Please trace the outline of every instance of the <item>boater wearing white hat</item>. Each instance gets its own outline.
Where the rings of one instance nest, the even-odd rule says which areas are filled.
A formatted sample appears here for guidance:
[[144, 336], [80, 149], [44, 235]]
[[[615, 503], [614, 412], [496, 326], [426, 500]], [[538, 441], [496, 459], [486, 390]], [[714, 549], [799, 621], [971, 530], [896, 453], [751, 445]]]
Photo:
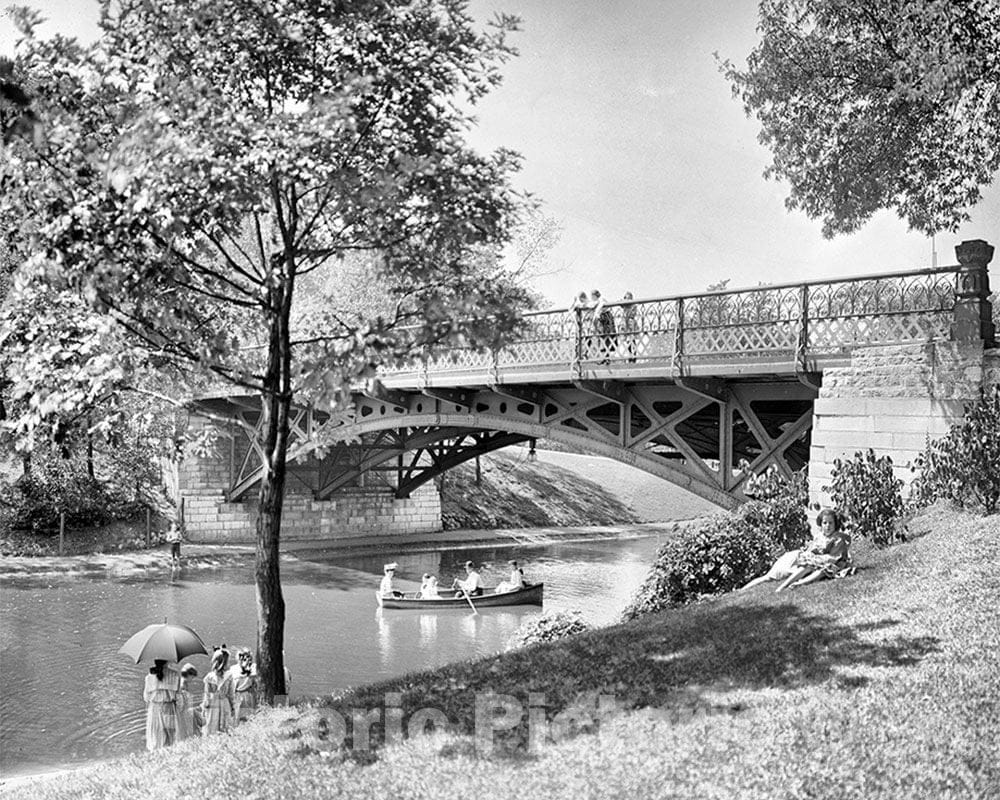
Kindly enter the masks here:
[[398, 591], [393, 588], [393, 582], [394, 572], [398, 565], [395, 561], [384, 565], [384, 576], [381, 581], [380, 586], [380, 594], [384, 597], [395, 597], [399, 598], [403, 597], [403, 593]]

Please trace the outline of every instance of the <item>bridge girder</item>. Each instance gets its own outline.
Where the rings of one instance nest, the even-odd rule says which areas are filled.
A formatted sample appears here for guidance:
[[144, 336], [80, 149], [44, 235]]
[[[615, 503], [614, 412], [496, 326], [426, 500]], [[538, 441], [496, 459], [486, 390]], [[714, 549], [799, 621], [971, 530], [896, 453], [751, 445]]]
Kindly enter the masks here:
[[[530, 438], [547, 439], [610, 457], [650, 472], [724, 507], [732, 507], [743, 499], [741, 487], [746, 475], [737, 468], [744, 459], [755, 474], [775, 465], [786, 475], [808, 462], [808, 442], [815, 391], [797, 381], [715, 383], [688, 388], [675, 384], [634, 384], [580, 381], [521, 392], [518, 387], [471, 388], [461, 396], [430, 396], [421, 390], [358, 393], [351, 420], [299, 408], [292, 419], [289, 475], [309, 487], [317, 498], [325, 498], [369, 472], [395, 474], [397, 493], [404, 496], [424, 482], [473, 457]], [[234, 451], [239, 449], [242, 459], [231, 456], [229, 499], [239, 499], [260, 480], [258, 435], [259, 417], [243, 402], [235, 409]]]

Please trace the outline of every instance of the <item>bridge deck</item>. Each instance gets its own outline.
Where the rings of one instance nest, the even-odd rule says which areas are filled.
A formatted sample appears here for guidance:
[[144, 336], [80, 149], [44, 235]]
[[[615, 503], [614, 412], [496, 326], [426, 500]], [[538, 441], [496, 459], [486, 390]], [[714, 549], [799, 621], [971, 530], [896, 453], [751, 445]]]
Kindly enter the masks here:
[[854, 347], [948, 339], [955, 309], [957, 266], [792, 284], [765, 285], [753, 288], [607, 304], [599, 316], [591, 309], [561, 309], [526, 314], [523, 332], [501, 350], [458, 349], [430, 354], [419, 368], [384, 372], [381, 381], [388, 388], [445, 387], [529, 383], [544, 384], [583, 380], [663, 381], [681, 376], [732, 379], [743, 377], [791, 378], [846, 364]]

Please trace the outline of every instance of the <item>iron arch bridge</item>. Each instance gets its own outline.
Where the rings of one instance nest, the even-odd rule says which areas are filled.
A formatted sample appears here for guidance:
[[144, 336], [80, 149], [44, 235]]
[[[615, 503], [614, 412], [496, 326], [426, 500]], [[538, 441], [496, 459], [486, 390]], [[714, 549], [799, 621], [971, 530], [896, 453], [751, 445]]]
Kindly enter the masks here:
[[[588, 308], [527, 313], [525, 333], [501, 350], [430, 352], [419, 368], [387, 373], [354, 392], [347, 418], [304, 407], [297, 409], [290, 426], [289, 481], [298, 481], [321, 500], [374, 474], [403, 497], [425, 482], [478, 455], [527, 440], [544, 439], [620, 460], [666, 479], [726, 508], [740, 503], [745, 478], [773, 465], [786, 476], [808, 464], [813, 410], [824, 370], [849, 363], [851, 351], [857, 346], [949, 339], [964, 278], [961, 266], [924, 270], [608, 304], [601, 315]], [[260, 480], [260, 403], [255, 397], [216, 396], [199, 398], [193, 409], [230, 422], [228, 500], [242, 499]]]
[[[292, 417], [289, 478], [300, 482], [319, 499], [328, 499], [338, 488], [358, 484], [366, 473], [377, 473], [402, 497], [442, 473], [474, 457], [518, 443], [541, 438], [616, 459], [652, 473], [724, 507], [736, 505], [745, 475], [735, 468], [744, 459], [756, 473], [774, 464], [787, 475], [808, 463], [813, 390], [794, 381], [731, 385], [723, 398], [679, 386], [579, 381], [565, 385], [450, 391], [445, 390], [399, 391], [355, 395], [351, 423], [303, 407]], [[254, 487], [261, 477], [258, 427], [262, 418], [253, 398], [203, 398], [197, 405], [213, 415], [231, 418], [229, 500], [238, 500]], [[324, 446], [332, 437], [349, 439]]]

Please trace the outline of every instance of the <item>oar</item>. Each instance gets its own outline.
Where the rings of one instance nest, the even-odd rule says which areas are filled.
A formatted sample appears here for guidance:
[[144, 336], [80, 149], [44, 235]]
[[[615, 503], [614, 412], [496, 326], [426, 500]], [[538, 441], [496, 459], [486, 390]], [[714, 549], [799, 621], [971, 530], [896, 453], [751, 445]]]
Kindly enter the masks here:
[[462, 589], [462, 592], [470, 606], [474, 614], [478, 614], [477, 610], [470, 596], [466, 590]]

